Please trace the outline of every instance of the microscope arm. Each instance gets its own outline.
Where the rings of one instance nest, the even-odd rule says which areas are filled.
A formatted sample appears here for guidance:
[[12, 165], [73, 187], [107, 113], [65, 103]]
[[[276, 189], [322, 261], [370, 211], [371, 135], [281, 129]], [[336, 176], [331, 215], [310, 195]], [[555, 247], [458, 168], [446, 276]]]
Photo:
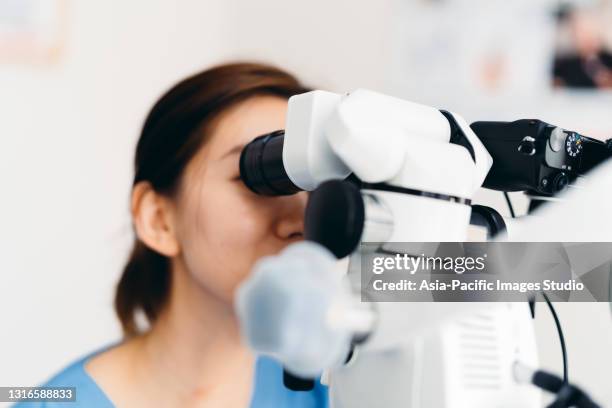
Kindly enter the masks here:
[[400, 171], [404, 165], [406, 154], [410, 149], [418, 149], [419, 140], [448, 144], [450, 137], [450, 126], [448, 121], [437, 109], [366, 90], [356, 90], [343, 97], [325, 123], [323, 130], [333, 150], [361, 180], [371, 183], [383, 182], [393, 179]]
[[400, 185], [416, 168], [421, 175], [427, 168], [433, 178], [439, 177], [441, 165], [450, 165], [454, 168], [466, 168], [471, 170], [467, 176], [472, 180], [471, 188], [464, 194], [470, 197], [480, 187], [492, 165], [492, 158], [467, 123], [456, 114], [370, 91], [360, 89], [343, 96], [338, 94], [322, 91], [314, 91], [290, 97], [283, 147], [283, 164], [288, 176], [297, 187], [311, 191], [324, 181], [332, 179], [343, 179], [353, 172], [364, 182], [373, 183], [389, 182]]
[[481, 186], [492, 164], [492, 158], [466, 121], [457, 114], [366, 90], [359, 89], [344, 97], [327, 121], [324, 129], [331, 148], [361, 180], [370, 183], [390, 182], [392, 183], [405, 181], [406, 171], [410, 173], [418, 168], [420, 181], [426, 180], [425, 172], [439, 172], [444, 164], [457, 168], [468, 168], [473, 170], [469, 176], [473, 182], [470, 191], [463, 195], [470, 197]]

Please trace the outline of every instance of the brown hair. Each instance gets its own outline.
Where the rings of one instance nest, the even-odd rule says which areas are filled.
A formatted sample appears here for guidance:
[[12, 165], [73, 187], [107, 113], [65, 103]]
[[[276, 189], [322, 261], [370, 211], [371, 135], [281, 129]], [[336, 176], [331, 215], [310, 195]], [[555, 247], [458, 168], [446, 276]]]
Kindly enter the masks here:
[[[215, 67], [192, 76], [180, 82], [164, 94], [155, 104], [146, 119], [136, 148], [134, 185], [141, 181], [148, 181], [156, 192], [171, 195], [175, 192], [184, 169], [206, 139], [205, 128], [218, 114], [237, 103], [253, 96], [265, 94], [288, 98], [293, 95], [309, 91], [294, 76], [277, 68], [267, 65], [252, 63], [234, 63]], [[137, 238], [118, 285], [115, 297], [115, 309], [126, 337], [139, 333], [136, 316], [142, 310], [150, 325], [156, 320], [168, 297], [171, 281], [168, 259], [144, 245]]]

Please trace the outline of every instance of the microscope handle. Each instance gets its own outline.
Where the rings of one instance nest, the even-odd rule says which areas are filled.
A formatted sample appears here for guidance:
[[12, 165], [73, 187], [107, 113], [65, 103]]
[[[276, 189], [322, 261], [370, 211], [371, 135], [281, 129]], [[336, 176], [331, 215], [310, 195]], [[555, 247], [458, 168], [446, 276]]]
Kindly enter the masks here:
[[289, 371], [283, 367], [283, 385], [288, 389], [295, 391], [310, 391], [314, 388], [315, 380], [311, 378], [305, 378], [299, 377], [293, 374]]
[[470, 225], [475, 225], [487, 228], [487, 237], [492, 238], [501, 233], [505, 232], [507, 229], [504, 219], [499, 212], [494, 209], [493, 208], [481, 205], [471, 205], [471, 212]]
[[571, 384], [563, 382], [561, 378], [553, 374], [539, 370], [534, 373], [532, 380], [532, 383], [538, 387], [557, 395], [555, 401], [546, 408], [565, 408], [569, 407], [588, 408], [601, 408], [597, 403], [593, 402], [583, 390]]

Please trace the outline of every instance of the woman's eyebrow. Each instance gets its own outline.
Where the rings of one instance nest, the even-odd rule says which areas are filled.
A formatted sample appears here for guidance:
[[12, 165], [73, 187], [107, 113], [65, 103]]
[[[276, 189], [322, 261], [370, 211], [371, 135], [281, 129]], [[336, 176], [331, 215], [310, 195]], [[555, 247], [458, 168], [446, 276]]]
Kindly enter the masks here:
[[221, 160], [227, 157], [237, 153], [240, 153], [243, 149], [245, 145], [239, 145], [235, 146], [220, 157], [219, 160]]

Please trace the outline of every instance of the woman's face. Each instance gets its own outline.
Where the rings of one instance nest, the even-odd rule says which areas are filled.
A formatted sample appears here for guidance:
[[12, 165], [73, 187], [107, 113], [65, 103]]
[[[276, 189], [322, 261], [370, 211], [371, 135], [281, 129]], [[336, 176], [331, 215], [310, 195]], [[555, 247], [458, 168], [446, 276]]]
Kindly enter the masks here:
[[201, 287], [229, 304], [232, 300], [234, 290], [247, 275], [256, 260], [263, 256], [276, 253], [289, 244], [303, 238], [303, 215], [307, 198], [306, 192], [290, 196], [276, 197], [259, 196], [248, 189], [239, 178], [239, 157], [243, 146], [257, 136], [284, 128], [288, 100], [273, 96], [256, 96], [237, 104], [222, 113], [208, 129], [209, 135], [202, 148], [192, 160], [185, 171], [176, 203], [177, 235], [183, 259], [190, 277]]

